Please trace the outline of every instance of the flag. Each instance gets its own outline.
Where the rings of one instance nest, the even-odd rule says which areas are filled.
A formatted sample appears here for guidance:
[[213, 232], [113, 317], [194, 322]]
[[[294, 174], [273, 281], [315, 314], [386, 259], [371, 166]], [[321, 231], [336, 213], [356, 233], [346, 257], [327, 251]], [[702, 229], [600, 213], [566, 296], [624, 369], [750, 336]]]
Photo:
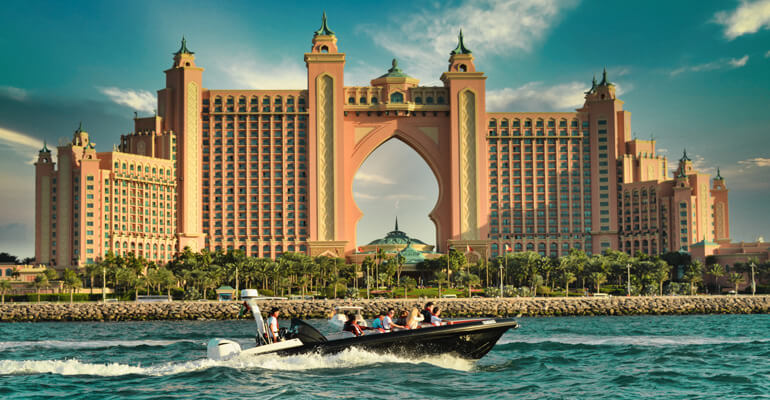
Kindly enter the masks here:
[[511, 252], [512, 250], [509, 244], [505, 243], [504, 248], [505, 252]]
[[466, 253], [469, 253], [473, 251], [470, 245], [467, 245], [466, 248]]
[[362, 253], [363, 252], [363, 248], [362, 247], [358, 247], [357, 250], [358, 253]]

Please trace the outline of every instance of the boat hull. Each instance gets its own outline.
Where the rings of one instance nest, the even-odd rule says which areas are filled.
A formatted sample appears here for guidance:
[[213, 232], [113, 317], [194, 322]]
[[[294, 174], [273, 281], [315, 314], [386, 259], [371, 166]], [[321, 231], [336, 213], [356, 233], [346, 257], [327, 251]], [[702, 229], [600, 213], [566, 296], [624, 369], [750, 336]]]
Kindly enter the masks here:
[[475, 360], [481, 358], [489, 352], [500, 338], [508, 329], [517, 328], [518, 324], [512, 319], [497, 319], [494, 320], [475, 321], [437, 327], [429, 327], [412, 330], [407, 330], [324, 341], [309, 339], [300, 337], [304, 345], [299, 347], [278, 351], [279, 355], [290, 355], [314, 352], [323, 354], [336, 353], [352, 348], [357, 348], [377, 353], [393, 354], [410, 358], [444, 354], [450, 354], [462, 358]]

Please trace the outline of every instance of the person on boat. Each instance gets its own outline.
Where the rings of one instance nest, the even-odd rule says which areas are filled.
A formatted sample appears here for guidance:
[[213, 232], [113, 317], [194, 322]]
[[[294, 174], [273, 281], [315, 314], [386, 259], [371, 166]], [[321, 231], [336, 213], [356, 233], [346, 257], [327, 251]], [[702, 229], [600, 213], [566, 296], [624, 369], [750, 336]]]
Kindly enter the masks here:
[[383, 328], [386, 330], [391, 330], [394, 328], [405, 329], [409, 329], [403, 324], [399, 324], [393, 321], [393, 317], [395, 316], [395, 312], [394, 308], [389, 308], [383, 320]]
[[433, 326], [441, 326], [443, 321], [440, 317], [441, 310], [437, 307], [436, 306], [433, 310], [431, 317], [430, 322]]
[[273, 307], [268, 315], [267, 324], [267, 334], [270, 338], [273, 343], [280, 341], [279, 332], [278, 321], [278, 317], [280, 313], [279, 308]]
[[408, 317], [405, 325], [410, 329], [415, 329], [420, 328], [420, 324], [424, 319], [424, 317], [419, 310], [415, 306], [412, 310]]
[[430, 302], [426, 303], [425, 308], [422, 310], [423, 320], [430, 323], [434, 308], [434, 304], [433, 302]]
[[382, 311], [377, 318], [374, 319], [372, 323], [372, 328], [377, 329], [384, 333], [385, 332], [387, 331], [386, 325], [387, 311]]
[[405, 310], [402, 310], [399, 315], [399, 316], [395, 321], [396, 324], [401, 325], [406, 327], [406, 329], [409, 329], [407, 325], [407, 320], [409, 317], [409, 312]]
[[343, 331], [347, 331], [352, 333], [356, 336], [362, 336], [364, 330], [375, 330], [375, 328], [370, 327], [366, 326], [362, 326], [358, 324], [358, 320], [356, 314], [351, 313], [347, 315], [347, 320], [343, 327]]

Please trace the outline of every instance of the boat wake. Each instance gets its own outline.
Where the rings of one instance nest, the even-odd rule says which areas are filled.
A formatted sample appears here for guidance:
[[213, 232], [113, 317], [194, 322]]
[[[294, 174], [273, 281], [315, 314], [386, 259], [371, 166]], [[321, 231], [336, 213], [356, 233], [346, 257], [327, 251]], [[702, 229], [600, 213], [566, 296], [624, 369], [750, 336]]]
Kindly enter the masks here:
[[85, 341], [87, 342], [77, 341], [43, 340], [45, 341], [18, 341], [0, 342], [0, 350], [24, 348], [66, 349], [94, 349], [118, 347], [134, 347], [147, 346], [151, 347], [164, 346], [168, 346], [179, 343], [197, 343], [204, 345], [206, 344], [199, 340], [107, 340]]
[[277, 355], [269, 355], [220, 361], [205, 359], [194, 360], [180, 363], [169, 363], [145, 366], [114, 363], [88, 363], [76, 359], [56, 360], [0, 360], [0, 375], [26, 375], [45, 374], [68, 375], [112, 376], [134, 375], [165, 376], [186, 373], [219, 367], [243, 370], [256, 370], [299, 371], [319, 369], [330, 369], [353, 368], [375, 364], [429, 364], [437, 367], [462, 371], [472, 371], [475, 362], [448, 355], [435, 356], [412, 359], [393, 355], [381, 355], [353, 348], [336, 354], [322, 355], [316, 353], [282, 357]]
[[684, 346], [759, 343], [770, 342], [770, 339], [764, 338], [736, 337], [713, 337], [691, 336], [652, 336], [648, 335], [630, 336], [618, 336], [560, 335], [561, 336], [541, 337], [523, 337], [519, 336], [514, 339], [504, 339], [498, 342], [498, 345], [503, 345], [521, 343], [533, 344], [542, 343], [555, 343], [571, 345], [608, 346], [644, 346], [659, 347]]

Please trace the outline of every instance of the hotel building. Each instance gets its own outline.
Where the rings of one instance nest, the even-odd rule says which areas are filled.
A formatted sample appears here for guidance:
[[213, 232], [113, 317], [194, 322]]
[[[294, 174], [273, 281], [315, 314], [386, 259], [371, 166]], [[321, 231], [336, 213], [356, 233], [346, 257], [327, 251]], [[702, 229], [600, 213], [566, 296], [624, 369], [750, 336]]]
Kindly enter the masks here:
[[443, 253], [449, 246], [471, 250], [470, 259], [498, 256], [507, 245], [515, 251], [533, 250], [551, 256], [564, 255], [573, 247], [594, 253], [609, 249], [655, 254], [689, 248], [696, 244], [729, 243], [728, 192], [720, 175], [713, 180], [695, 170], [685, 153], [670, 179], [667, 159], [655, 153], [655, 142], [631, 138], [630, 116], [606, 74], [586, 92], [584, 105], [574, 112], [485, 112], [485, 74], [475, 69], [473, 55], [461, 36], [438, 86], [421, 86], [393, 61], [391, 68], [364, 87], [344, 86], [345, 57], [324, 17], [321, 28], [314, 32], [309, 52], [303, 55], [308, 70], [306, 90], [219, 90], [204, 88], [203, 71], [184, 40], [166, 74], [165, 88], [159, 90], [156, 116], [135, 118], [135, 131], [122, 136], [119, 144], [112, 152], [98, 153], [83, 129], [76, 130], [72, 142], [58, 147], [56, 165], [48, 148], [41, 149], [36, 166], [36, 261], [61, 268], [94, 262], [107, 252], [134, 253], [162, 263], [182, 249], [241, 249], [251, 256], [275, 257], [287, 251], [350, 257], [356, 252], [356, 226], [361, 214], [351, 195], [355, 171], [378, 146], [394, 137], [408, 144], [425, 160], [439, 183], [439, 198], [430, 216], [436, 227], [436, 249]]

